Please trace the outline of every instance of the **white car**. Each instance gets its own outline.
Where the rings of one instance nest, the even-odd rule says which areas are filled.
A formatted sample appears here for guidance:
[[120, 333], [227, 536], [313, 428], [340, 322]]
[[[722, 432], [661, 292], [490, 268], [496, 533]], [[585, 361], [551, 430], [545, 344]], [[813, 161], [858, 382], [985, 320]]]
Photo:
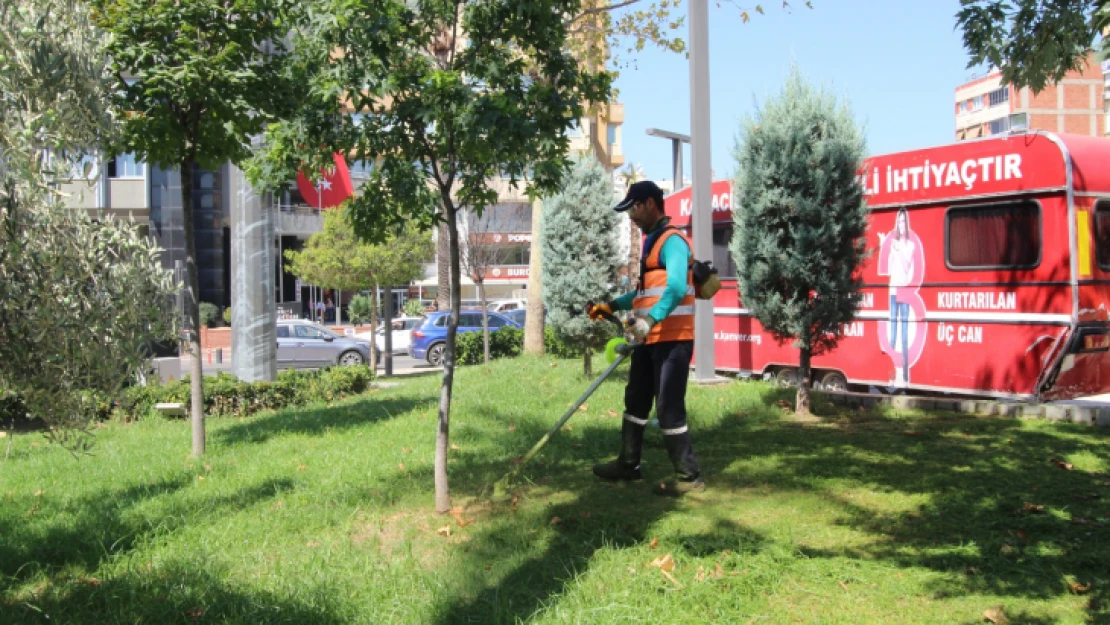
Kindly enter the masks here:
[[503, 313], [514, 310], [527, 309], [527, 299], [502, 299], [494, 301], [488, 303], [486, 309], [490, 312]]
[[[417, 317], [400, 317], [392, 319], [392, 350], [394, 354], [408, 352], [410, 342], [411, 330], [419, 325], [421, 319]], [[380, 354], [385, 348], [385, 341], [384, 328], [378, 328], [373, 340], [376, 349]], [[363, 332], [355, 335], [355, 338], [369, 342], [371, 338], [371, 332]]]

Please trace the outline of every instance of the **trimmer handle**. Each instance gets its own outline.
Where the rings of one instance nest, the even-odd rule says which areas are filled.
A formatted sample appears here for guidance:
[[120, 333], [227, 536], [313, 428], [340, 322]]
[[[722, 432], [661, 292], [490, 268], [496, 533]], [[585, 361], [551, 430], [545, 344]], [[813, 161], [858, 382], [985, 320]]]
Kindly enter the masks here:
[[[618, 317], [611, 313], [601, 312], [600, 315], [605, 319], [613, 323], [617, 326], [619, 332], [623, 334], [624, 332], [624, 326]], [[595, 307], [596, 303], [592, 301], [587, 301], [587, 311], [591, 310]]]

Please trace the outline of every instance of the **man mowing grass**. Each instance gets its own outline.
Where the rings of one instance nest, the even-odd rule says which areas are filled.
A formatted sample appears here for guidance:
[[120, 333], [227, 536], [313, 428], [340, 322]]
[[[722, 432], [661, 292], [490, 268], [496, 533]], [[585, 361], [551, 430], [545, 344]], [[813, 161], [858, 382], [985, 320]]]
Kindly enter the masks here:
[[695, 458], [687, 424], [685, 397], [693, 349], [695, 294], [691, 266], [691, 243], [684, 234], [671, 226], [664, 212], [663, 192], [654, 182], [644, 181], [631, 185], [625, 199], [613, 209], [625, 213], [647, 235], [642, 252], [639, 288], [605, 304], [596, 305], [589, 310], [591, 319], [596, 320], [616, 310], [632, 310], [635, 317], [628, 330], [642, 344], [634, 349], [626, 388], [620, 452], [616, 460], [594, 466], [593, 473], [606, 480], [642, 480], [640, 463], [644, 431], [654, 402], [668, 453], [675, 469], [675, 476], [654, 486], [655, 494], [675, 496], [706, 489]]

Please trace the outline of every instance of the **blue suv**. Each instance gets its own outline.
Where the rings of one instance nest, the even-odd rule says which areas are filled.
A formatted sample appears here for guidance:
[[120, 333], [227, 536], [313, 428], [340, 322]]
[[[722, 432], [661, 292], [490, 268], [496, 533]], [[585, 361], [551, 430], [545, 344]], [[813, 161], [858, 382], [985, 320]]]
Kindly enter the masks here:
[[[445, 354], [447, 330], [447, 317], [451, 311], [438, 311], [425, 314], [418, 325], [412, 329], [409, 347], [409, 355], [414, 358], [425, 359], [434, 366], [442, 366]], [[457, 333], [478, 332], [482, 331], [482, 312], [478, 310], [462, 310], [460, 315]], [[505, 326], [520, 328], [521, 325], [500, 314], [489, 312], [487, 317], [491, 333]]]

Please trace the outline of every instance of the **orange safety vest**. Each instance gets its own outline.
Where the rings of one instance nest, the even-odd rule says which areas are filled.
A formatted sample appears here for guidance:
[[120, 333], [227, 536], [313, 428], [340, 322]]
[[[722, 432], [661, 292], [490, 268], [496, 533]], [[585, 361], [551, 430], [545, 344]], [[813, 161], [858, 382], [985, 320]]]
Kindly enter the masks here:
[[[643, 265], [640, 287], [633, 300], [633, 313], [639, 317], [646, 317], [662, 296], [666, 287], [667, 279], [666, 268], [660, 263], [660, 254], [664, 244], [670, 236], [680, 236], [691, 251], [692, 245], [688, 237], [679, 230], [668, 227], [657, 239]], [[686, 277], [686, 293], [675, 309], [664, 319], [658, 321], [645, 339], [648, 344], [660, 342], [694, 340], [695, 293], [692, 272], [690, 268], [693, 259], [691, 254]]]

